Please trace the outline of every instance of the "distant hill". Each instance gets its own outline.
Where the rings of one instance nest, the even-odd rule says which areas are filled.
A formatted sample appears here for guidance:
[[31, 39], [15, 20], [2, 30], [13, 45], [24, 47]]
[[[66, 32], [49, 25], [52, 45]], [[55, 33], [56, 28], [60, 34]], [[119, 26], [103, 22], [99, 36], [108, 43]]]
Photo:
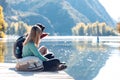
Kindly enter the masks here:
[[12, 22], [22, 21], [28, 24], [29, 25], [33, 25], [40, 22], [46, 26], [46, 32], [48, 32], [52, 35], [72, 35], [72, 33], [71, 28], [75, 26], [77, 23], [81, 22], [88, 23], [92, 23], [96, 21], [102, 22], [106, 22], [107, 24], [111, 26], [115, 26], [115, 22], [113, 20], [105, 10], [103, 6], [100, 4], [98, 0], [41, 0], [11, 0], [13, 1], [7, 0], [0, 0], [0, 5], [4, 5], [3, 6], [5, 9], [4, 13], [5, 11], [6, 16], [5, 18], [9, 23], [9, 25], [11, 21]]
[[100, 3], [98, 0], [68, 0], [69, 3], [71, 3], [71, 5], [81, 13], [85, 15], [91, 22], [99, 21], [100, 22], [105, 22], [110, 26], [114, 26], [115, 24], [115, 23], [111, 17], [109, 15], [104, 8]]

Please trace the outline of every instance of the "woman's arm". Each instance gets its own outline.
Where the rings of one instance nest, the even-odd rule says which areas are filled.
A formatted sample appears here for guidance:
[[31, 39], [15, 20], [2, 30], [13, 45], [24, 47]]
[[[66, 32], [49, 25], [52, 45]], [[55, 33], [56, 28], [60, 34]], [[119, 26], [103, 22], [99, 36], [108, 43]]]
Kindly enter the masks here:
[[30, 49], [34, 55], [34, 56], [39, 57], [39, 59], [43, 61], [48, 61], [46, 60], [48, 59], [43, 56], [42, 55], [38, 50], [35, 45], [34, 42], [33, 44], [32, 42], [30, 47], [29, 45]]

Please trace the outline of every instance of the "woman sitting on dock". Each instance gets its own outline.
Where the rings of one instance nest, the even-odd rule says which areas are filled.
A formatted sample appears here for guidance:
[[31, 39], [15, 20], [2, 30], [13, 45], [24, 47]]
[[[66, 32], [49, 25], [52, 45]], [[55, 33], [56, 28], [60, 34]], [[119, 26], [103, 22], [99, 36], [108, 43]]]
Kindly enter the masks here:
[[[34, 57], [39, 58], [39, 62], [43, 63], [40, 65], [43, 65], [43, 71], [53, 71], [62, 70], [66, 68], [67, 66], [63, 63], [61, 63], [58, 59], [52, 58], [54, 59], [49, 59], [41, 54], [44, 54], [40, 52], [43, 52], [41, 51], [43, 50], [39, 51], [38, 49], [40, 42], [41, 38], [40, 40], [40, 36], [42, 35], [42, 29], [39, 27], [35, 25], [35, 26], [32, 27], [30, 34], [29, 33], [26, 39], [23, 44], [22, 56], [22, 60], [24, 57], [24, 59], [30, 57]], [[32, 65], [28, 62], [30, 61], [26, 62], [27, 63], [23, 65], [19, 65], [19, 62], [16, 66], [16, 69], [19, 70], [30, 70], [30, 65]], [[45, 49], [44, 47], [43, 51]]]

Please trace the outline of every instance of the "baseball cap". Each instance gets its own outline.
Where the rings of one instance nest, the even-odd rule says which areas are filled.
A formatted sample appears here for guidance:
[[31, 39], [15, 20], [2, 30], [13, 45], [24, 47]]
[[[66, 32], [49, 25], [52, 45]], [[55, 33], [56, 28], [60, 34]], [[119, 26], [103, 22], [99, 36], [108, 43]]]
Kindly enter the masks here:
[[43, 24], [39, 23], [35, 24], [40, 27], [42, 30], [43, 32], [45, 28], [45, 26]]

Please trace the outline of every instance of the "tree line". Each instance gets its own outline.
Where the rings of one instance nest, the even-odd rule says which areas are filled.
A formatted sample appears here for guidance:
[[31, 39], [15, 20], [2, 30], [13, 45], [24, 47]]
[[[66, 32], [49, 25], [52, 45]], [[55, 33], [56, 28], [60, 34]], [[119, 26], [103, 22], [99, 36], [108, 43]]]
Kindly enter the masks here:
[[98, 21], [94, 23], [89, 23], [87, 24], [83, 23], [79, 23], [75, 26], [72, 28], [72, 31], [73, 35], [84, 36], [117, 36], [118, 34], [116, 30], [117, 29], [112, 28], [109, 26], [104, 22], [99, 23]]
[[[96, 23], [92, 23], [84, 24], [86, 23], [81, 23], [75, 24], [77, 25], [72, 28], [72, 33], [73, 35], [82, 36], [116, 36], [119, 34], [117, 32], [118, 28], [115, 28], [115, 29], [109, 26], [104, 22], [100, 23], [98, 22], [94, 22]], [[6, 34], [15, 35], [19, 35], [20, 36], [26, 33], [27, 32], [29, 32], [31, 28], [32, 27], [28, 25], [22, 21], [18, 21], [20, 22], [12, 22], [9, 26], [8, 28], [7, 26]]]
[[26, 33], [30, 32], [31, 26], [28, 25], [22, 21], [18, 21], [20, 22], [12, 22], [9, 26], [8, 28], [7, 26], [6, 34], [13, 35], [17, 35], [21, 36]]

